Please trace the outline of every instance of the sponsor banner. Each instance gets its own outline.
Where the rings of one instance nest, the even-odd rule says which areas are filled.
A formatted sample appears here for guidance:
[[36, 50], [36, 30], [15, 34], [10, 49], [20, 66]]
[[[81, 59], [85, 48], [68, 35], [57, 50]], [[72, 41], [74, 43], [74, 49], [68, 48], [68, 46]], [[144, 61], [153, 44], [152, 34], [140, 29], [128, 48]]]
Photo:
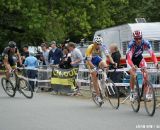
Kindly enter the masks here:
[[66, 69], [68, 70], [64, 69], [66, 70], [62, 69], [56, 68], [52, 70], [52, 74], [51, 83], [53, 87], [57, 85], [63, 86], [66, 87], [70, 86], [71, 87], [75, 86], [75, 77], [77, 76], [78, 72], [78, 68]]

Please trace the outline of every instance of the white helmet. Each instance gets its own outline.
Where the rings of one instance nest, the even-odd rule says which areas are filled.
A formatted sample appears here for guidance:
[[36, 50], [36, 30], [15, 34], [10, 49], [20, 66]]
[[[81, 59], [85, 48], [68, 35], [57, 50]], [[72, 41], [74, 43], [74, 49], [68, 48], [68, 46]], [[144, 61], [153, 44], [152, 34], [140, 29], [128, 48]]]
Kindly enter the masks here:
[[29, 55], [34, 56], [35, 54], [35, 52], [31, 50], [29, 51]]
[[103, 38], [99, 36], [98, 36], [94, 37], [93, 43], [94, 42], [98, 44], [102, 44], [103, 42]]

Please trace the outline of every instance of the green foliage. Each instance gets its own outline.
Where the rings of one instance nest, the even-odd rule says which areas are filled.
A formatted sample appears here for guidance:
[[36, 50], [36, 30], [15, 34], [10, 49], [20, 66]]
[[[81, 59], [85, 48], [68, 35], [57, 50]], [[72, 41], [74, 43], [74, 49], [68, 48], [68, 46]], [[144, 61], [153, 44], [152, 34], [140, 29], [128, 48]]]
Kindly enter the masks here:
[[27, 44], [37, 45], [44, 41], [48, 41], [55, 40], [61, 42], [68, 38], [70, 38], [75, 41], [77, 41], [81, 38], [91, 38], [96, 30], [97, 30], [117, 25], [133, 22], [136, 17], [145, 17], [149, 21], [160, 21], [160, 14], [159, 7], [160, 9], [160, 4], [159, 0], [67, 0], [7, 0], [0, 0], [0, 46], [3, 48], [9, 42], [7, 41], [13, 40], [17, 42], [21, 46]]

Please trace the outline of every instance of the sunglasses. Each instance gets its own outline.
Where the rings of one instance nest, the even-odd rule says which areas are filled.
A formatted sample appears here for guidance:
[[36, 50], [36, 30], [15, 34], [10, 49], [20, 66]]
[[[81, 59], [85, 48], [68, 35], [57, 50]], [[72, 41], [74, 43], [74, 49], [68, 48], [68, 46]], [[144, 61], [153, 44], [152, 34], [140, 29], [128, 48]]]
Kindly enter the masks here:
[[138, 40], [142, 40], [142, 38], [135, 38], [136, 42]]
[[98, 45], [102, 45], [100, 43], [96, 43]]

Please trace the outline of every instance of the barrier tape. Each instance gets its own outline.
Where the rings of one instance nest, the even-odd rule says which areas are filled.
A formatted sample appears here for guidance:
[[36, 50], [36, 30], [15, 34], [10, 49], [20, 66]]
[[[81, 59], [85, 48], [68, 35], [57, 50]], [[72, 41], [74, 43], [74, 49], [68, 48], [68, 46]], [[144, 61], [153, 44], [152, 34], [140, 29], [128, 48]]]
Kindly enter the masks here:
[[51, 80], [45, 80], [33, 79], [29, 78], [19, 75], [19, 77], [24, 79], [28, 81], [41, 82], [42, 84], [42, 82], [46, 83], [47, 82], [51, 82]]
[[[23, 76], [19, 76], [19, 77], [24, 79], [28, 81], [32, 81], [42, 83], [49, 83], [52, 81], [50, 80], [41, 80], [35, 79], [27, 78]], [[120, 87], [121, 86], [126, 86], [126, 87], [130, 86], [130, 83], [114, 83], [115, 85]], [[89, 85], [90, 81], [88, 80], [80, 80], [82, 79], [76, 81], [81, 82], [88, 83]], [[152, 83], [153, 87], [158, 88], [160, 88], [160, 84], [153, 84]]]
[[[41, 68], [35, 68], [31, 69], [25, 68], [18, 68], [22, 70], [24, 69], [27, 70], [37, 70], [39, 72], [52, 72], [52, 69], [50, 68], [45, 69]], [[125, 72], [129, 71], [129, 68], [119, 68], [121, 69], [116, 69], [108, 70], [108, 72]], [[155, 69], [157, 68], [152, 67], [152, 68], [146, 70], [149, 72], [160, 72], [160, 70]], [[79, 71], [88, 72], [90, 71], [88, 69], [84, 69], [80, 68]], [[141, 69], [140, 71], [141, 68], [137, 68], [137, 72], [141, 72]], [[100, 72], [103, 70], [99, 69], [99, 73]]]
[[[52, 81], [49, 79], [47, 80], [33, 79], [25, 77], [26, 76], [19, 75], [19, 77], [24, 79], [28, 81], [32, 81], [42, 83], [48, 83]], [[24, 69], [27, 70], [37, 70], [37, 72], [52, 72], [52, 69], [50, 68], [45, 69], [39, 68], [30, 69], [26, 68], [18, 68], [24, 70]], [[130, 69], [126, 68], [119, 68], [121, 69], [112, 70], [108, 70], [108, 72], [126, 72]], [[149, 71], [147, 72], [152, 73], [156, 73], [156, 74], [160, 72], [160, 70], [156, 70], [155, 67], [153, 70], [152, 68], [147, 70]], [[77, 83], [78, 82], [90, 83], [90, 80], [80, 79], [76, 79]], [[131, 84], [127, 83], [115, 83], [116, 86], [128, 86]], [[87, 69], [79, 69], [78, 73], [79, 72], [88, 72], [89, 74], [89, 70]], [[158, 84], [153, 84], [153, 87], [160, 88], [160, 85]], [[139, 72], [141, 72], [139, 68], [138, 71]], [[99, 70], [99, 72], [102, 72], [102, 70]]]

